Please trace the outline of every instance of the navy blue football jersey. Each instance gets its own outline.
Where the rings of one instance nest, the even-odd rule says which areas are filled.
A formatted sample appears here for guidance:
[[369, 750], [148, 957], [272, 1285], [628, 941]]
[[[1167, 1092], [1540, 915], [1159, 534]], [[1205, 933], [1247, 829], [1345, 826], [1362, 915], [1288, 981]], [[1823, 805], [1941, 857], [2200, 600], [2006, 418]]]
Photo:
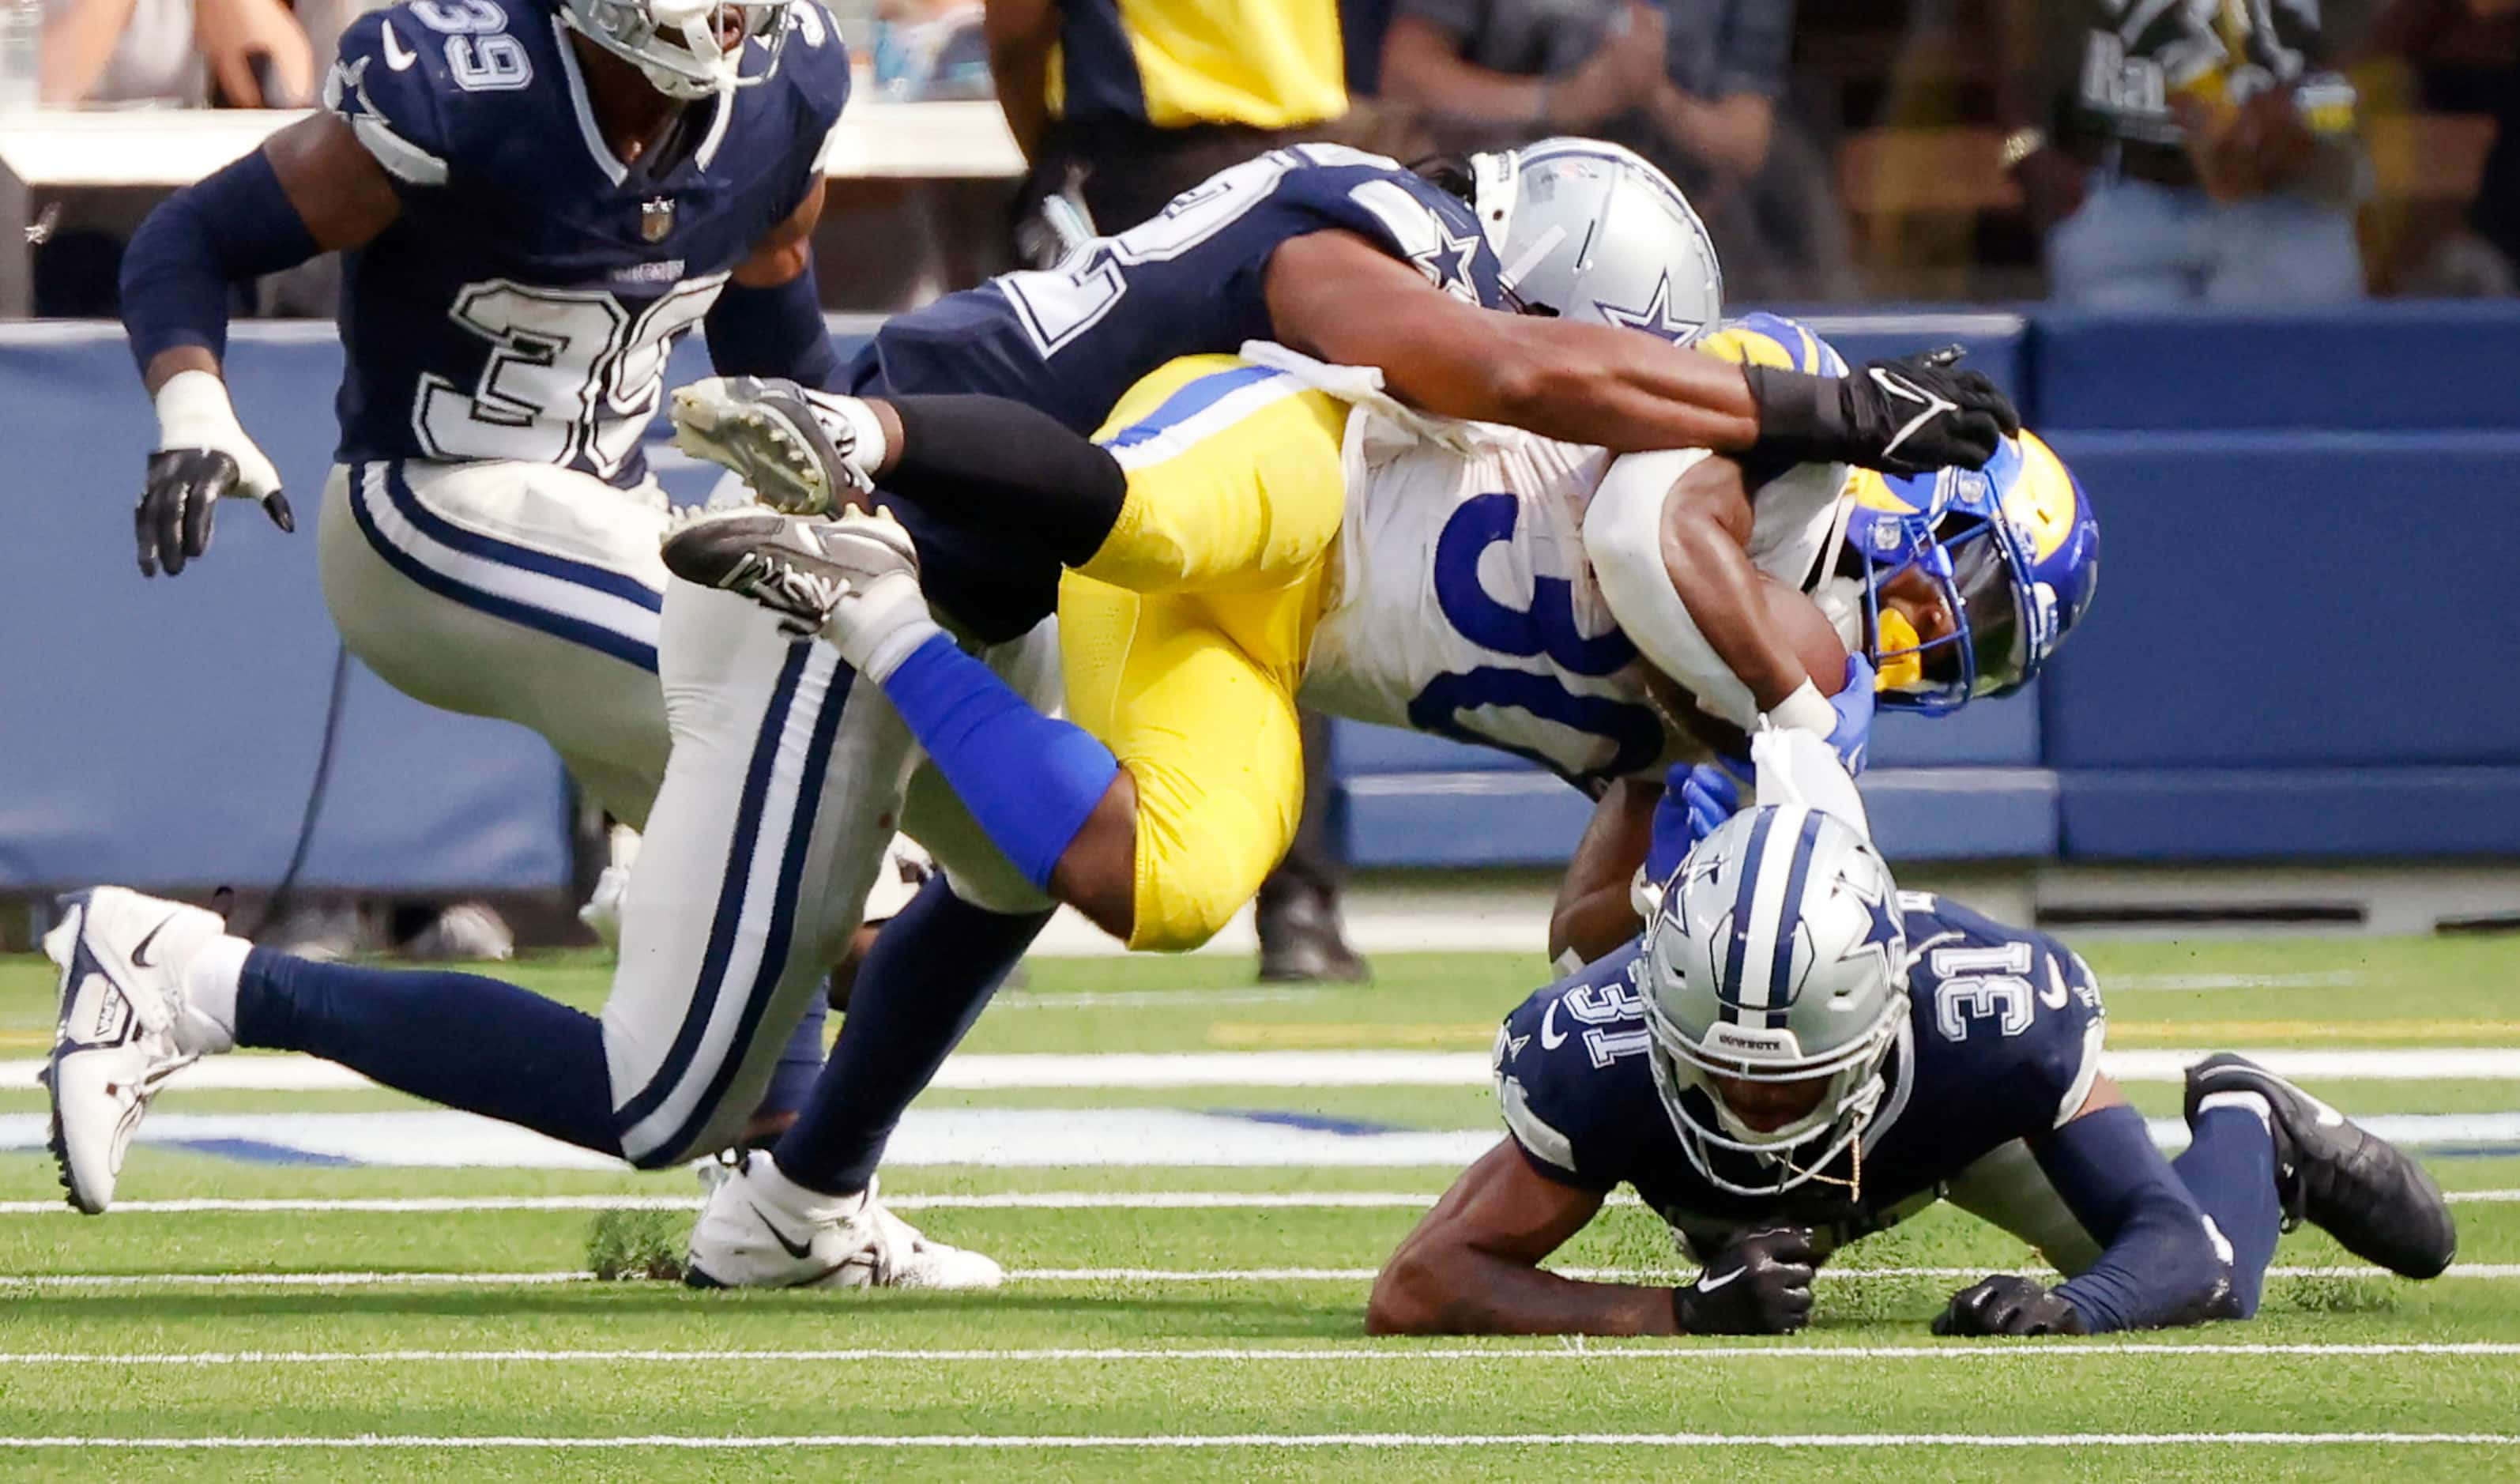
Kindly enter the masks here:
[[[1057, 269], [1007, 275], [889, 320], [848, 367], [846, 388], [853, 393], [985, 393], [1024, 402], [1090, 435], [1134, 382], [1177, 357], [1236, 352], [1247, 340], [1276, 338], [1263, 290], [1266, 267], [1278, 246], [1325, 229], [1354, 232], [1417, 267], [1432, 285], [1465, 301], [1495, 308], [1505, 304], [1497, 263], [1469, 204], [1386, 157], [1317, 143], [1277, 150], [1228, 169], [1178, 197], [1150, 221], [1082, 247]], [[1026, 629], [1055, 607], [1058, 566], [1035, 554], [1012, 553], [931, 518], [909, 502], [888, 502], [919, 540], [929, 595], [981, 638], [1000, 639]]]
[[[1567, 1185], [1603, 1192], [1629, 1184], [1702, 1254], [1748, 1225], [1781, 1222], [1810, 1226], [1824, 1250], [1894, 1224], [1933, 1203], [1941, 1184], [2003, 1144], [2046, 1134], [2081, 1108], [2096, 1072], [2104, 1016], [2095, 981], [2079, 957], [2048, 934], [2006, 926], [1931, 893], [1900, 894], [1914, 964], [1909, 979], [1910, 1018], [1883, 1068], [1887, 1091], [1861, 1142], [1860, 1192], [1850, 1193], [1854, 1150], [1779, 1196], [1730, 1193], [1703, 1177], [1685, 1150], [1651, 1076], [1640, 990], [1644, 967], [1641, 940], [1535, 993], [1505, 1019], [1495, 1051], [1500, 1102], [1510, 1134], [1537, 1168]], [[1710, 1149], [1733, 1184], [1758, 1184], [1764, 1173], [1755, 1158]]]
[[641, 439], [659, 403], [665, 360], [675, 341], [707, 314], [734, 267], [799, 205], [816, 178], [816, 158], [846, 99], [850, 69], [835, 24], [815, 0], [795, 0], [795, 29], [769, 80], [689, 107], [681, 138], [624, 164], [602, 138], [564, 22], [549, 0], [414, 0], [361, 16], [344, 32], [324, 99], [384, 168], [402, 203], [399, 219], [365, 247], [345, 254], [339, 324], [347, 361], [338, 402], [341, 459], [518, 460], [575, 469], [626, 486], [644, 475]]

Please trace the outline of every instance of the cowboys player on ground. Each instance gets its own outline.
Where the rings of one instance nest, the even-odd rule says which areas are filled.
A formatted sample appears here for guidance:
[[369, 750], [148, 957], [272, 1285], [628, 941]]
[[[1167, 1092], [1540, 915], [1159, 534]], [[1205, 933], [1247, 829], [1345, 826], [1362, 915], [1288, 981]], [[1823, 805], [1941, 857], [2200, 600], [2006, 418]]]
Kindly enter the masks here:
[[[2172, 1162], [2098, 1065], [2104, 1019], [2096, 983], [2079, 957], [2047, 934], [2000, 925], [1937, 895], [1900, 891], [1851, 817], [1793, 804], [1754, 808], [1719, 828], [1688, 858], [1642, 939], [1534, 995], [1505, 1019], [1495, 1048], [1499, 1097], [1509, 1136], [1468, 1169], [1392, 1256], [1375, 1282], [1367, 1322], [1376, 1333], [1790, 1333], [1809, 1323], [1814, 1270], [1838, 1248], [1946, 1199], [2022, 1237], [2069, 1277], [2058, 1285], [1999, 1274], [1958, 1292], [1933, 1325], [1946, 1335], [2089, 1333], [2252, 1316], [2281, 1229], [2308, 1219], [2358, 1255], [2413, 1279], [2441, 1274], [2456, 1247], [2450, 1209], [2421, 1166], [2283, 1080], [2234, 1055], [2213, 1056], [2188, 1070], [2184, 1112], [2194, 1141]], [[1634, 1186], [1706, 1271], [1679, 1288], [1572, 1281], [1538, 1266], [1593, 1218], [1617, 1185]], [[1762, 797], [1775, 759], [1760, 739]]]
[[[331, 249], [344, 251], [342, 437], [320, 540], [327, 598], [353, 652], [416, 697], [535, 726], [593, 795], [649, 836], [629, 890], [615, 989], [600, 1020], [494, 980], [462, 974], [382, 972], [252, 954], [209, 914], [106, 887], [75, 901], [48, 944], [64, 967], [63, 1031], [51, 1068], [57, 1151], [74, 1204], [101, 1211], [148, 1094], [193, 1056], [242, 1044], [315, 1051], [398, 1087], [652, 1167], [717, 1149], [736, 1138], [799, 1017], [806, 1079], [820, 1062], [818, 980], [841, 954], [897, 812], [906, 742], [881, 698], [742, 601], [669, 582], [656, 549], [668, 517], [639, 452], [672, 343], [699, 325], [719, 369], [825, 381], [838, 368], [819, 308], [806, 244], [824, 196], [816, 159], [847, 93], [848, 63], [832, 21], [813, 0], [420, 0], [366, 15], [347, 30], [322, 111], [166, 203], [134, 240], [126, 267], [125, 319], [162, 426], [137, 520], [143, 569], [178, 572], [206, 548], [216, 499], [250, 495], [287, 525], [275, 472], [236, 422], [219, 376], [229, 284]], [[902, 1238], [902, 1281], [993, 1281], [994, 1264], [953, 1264]], [[827, 833], [874, 841], [861, 858], [809, 848]]]

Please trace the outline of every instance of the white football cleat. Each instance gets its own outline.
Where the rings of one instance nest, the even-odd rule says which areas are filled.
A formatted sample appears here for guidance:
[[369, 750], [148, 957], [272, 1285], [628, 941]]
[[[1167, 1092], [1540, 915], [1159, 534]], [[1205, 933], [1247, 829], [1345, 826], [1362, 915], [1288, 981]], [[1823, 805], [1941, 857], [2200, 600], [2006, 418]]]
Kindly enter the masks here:
[[745, 377], [709, 377], [674, 390], [669, 408], [677, 448], [733, 471], [765, 505], [789, 514], [822, 515], [873, 489], [871, 471], [884, 456], [884, 434], [861, 399], [812, 390], [788, 380]]
[[608, 865], [601, 872], [590, 898], [577, 912], [577, 919], [598, 936], [608, 952], [617, 958], [620, 943], [622, 911], [630, 874], [628, 866]]
[[782, 615], [800, 631], [817, 630], [858, 670], [880, 683], [903, 658], [938, 630], [921, 589], [919, 557], [912, 536], [888, 511], [871, 515], [852, 510], [830, 521], [784, 516], [756, 508], [738, 508], [676, 514], [660, 545], [663, 562], [676, 577], [701, 586], [739, 593]]
[[933, 1289], [996, 1288], [1005, 1281], [1002, 1267], [987, 1256], [931, 1240], [881, 1205], [873, 1185], [856, 1198], [823, 1197], [799, 1214], [796, 1187], [780, 1175], [766, 1150], [750, 1150], [711, 1188], [689, 1243], [684, 1280], [692, 1287], [892, 1287]]
[[176, 1031], [183, 1010], [182, 969], [196, 952], [223, 932], [223, 920], [208, 911], [116, 887], [103, 886], [63, 898], [64, 919], [44, 936], [45, 952], [61, 969], [58, 1032], [45, 1074], [52, 1104], [50, 1145], [71, 1204], [91, 1216], [109, 1208], [126, 1149], [151, 1102], [166, 1079], [217, 1045], [178, 1046]]

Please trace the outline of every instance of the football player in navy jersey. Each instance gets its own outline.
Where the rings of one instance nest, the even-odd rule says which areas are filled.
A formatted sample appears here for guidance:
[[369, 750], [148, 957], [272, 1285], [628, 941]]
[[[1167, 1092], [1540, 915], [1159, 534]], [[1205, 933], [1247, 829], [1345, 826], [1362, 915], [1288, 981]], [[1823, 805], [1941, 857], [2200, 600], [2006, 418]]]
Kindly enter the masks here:
[[[218, 499], [249, 496], [289, 526], [275, 470], [236, 422], [220, 374], [229, 285], [332, 249], [343, 252], [341, 438], [319, 541], [327, 598], [351, 652], [415, 697], [536, 727], [594, 797], [648, 833], [623, 905], [619, 969], [600, 1019], [487, 977], [318, 965], [252, 950], [208, 913], [109, 887], [74, 899], [48, 944], [64, 967], [63, 1026], [51, 1067], [55, 1150], [73, 1203], [100, 1212], [151, 1093], [192, 1057], [241, 1045], [314, 1052], [402, 1089], [652, 1167], [724, 1148], [764, 1100], [792, 1111], [821, 1060], [819, 980], [842, 955], [900, 808], [910, 743], [878, 695], [742, 600], [670, 582], [657, 553], [669, 517], [639, 452], [674, 341], [700, 326], [718, 370], [823, 382], [836, 374], [807, 247], [824, 195], [817, 157], [847, 95], [849, 65], [832, 20], [814, 0], [416, 0], [367, 14], [346, 29], [321, 111], [159, 207], [125, 259], [125, 322], [162, 427], [136, 517], [142, 571], [177, 573], [205, 551]], [[861, 1192], [831, 1266], [860, 1282], [990, 1283], [996, 1265], [919, 1238]], [[1000, 960], [982, 935], [915, 912], [885, 935], [948, 974], [982, 950], [984, 977]], [[875, 840], [865, 853], [817, 848], [830, 838]], [[987, 899], [985, 863], [962, 882]]]
[[[2169, 1161], [2098, 1064], [2104, 1018], [2097, 984], [2080, 958], [2048, 934], [2003, 926], [1933, 894], [1898, 892], [1882, 861], [1845, 817], [1790, 803], [1740, 814], [1703, 840], [1672, 881], [1643, 938], [1529, 997], [1500, 1027], [1494, 1061], [1508, 1137], [1462, 1175], [1391, 1257], [1374, 1284], [1367, 1323], [1376, 1333], [1790, 1333], [1809, 1323], [1814, 1270], [1838, 1248], [1946, 1199], [2023, 1237], [2068, 1277], [2055, 1286], [1997, 1274], [1957, 1293], [1933, 1325], [1946, 1334], [2090, 1333], [2252, 1316], [2280, 1229], [2306, 1218], [2357, 1254], [2412, 1279], [2438, 1276], [2454, 1255], [2455, 1228], [2438, 1188], [2413, 1160], [2261, 1067], [2225, 1054], [2188, 1069], [2184, 1108], [2193, 1143]], [[1624, 1183], [1668, 1223], [1704, 1274], [1678, 1288], [1572, 1281], [1539, 1268]]]

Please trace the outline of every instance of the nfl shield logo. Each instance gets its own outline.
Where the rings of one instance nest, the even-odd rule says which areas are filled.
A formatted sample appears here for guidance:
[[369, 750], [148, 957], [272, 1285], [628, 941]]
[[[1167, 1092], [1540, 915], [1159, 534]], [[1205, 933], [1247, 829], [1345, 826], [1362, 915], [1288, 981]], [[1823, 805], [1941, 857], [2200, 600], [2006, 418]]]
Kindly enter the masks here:
[[675, 213], [675, 202], [669, 198], [655, 198], [644, 202], [641, 209], [641, 235], [644, 241], [652, 244], [661, 242], [672, 230]]

